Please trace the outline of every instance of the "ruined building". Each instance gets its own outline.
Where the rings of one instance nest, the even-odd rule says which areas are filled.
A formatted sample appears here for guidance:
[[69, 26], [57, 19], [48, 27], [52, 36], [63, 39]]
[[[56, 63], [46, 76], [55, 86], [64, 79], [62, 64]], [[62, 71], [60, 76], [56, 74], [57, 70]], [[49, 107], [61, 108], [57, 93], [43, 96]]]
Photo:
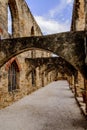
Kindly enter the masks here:
[[[87, 51], [86, 44], [86, 14], [86, 7], [87, 9], [86, 1], [78, 0], [74, 0], [73, 7], [72, 19], [70, 32], [61, 33], [52, 35], [43, 36], [43, 35], [39, 27], [31, 13], [25, 1], [23, 0], [0, 0], [0, 34], [1, 38], [0, 45], [0, 108], [2, 108], [9, 105], [15, 101], [19, 99], [41, 87], [43, 87], [47, 84], [53, 81], [56, 81], [60, 79], [64, 79], [68, 81], [70, 85], [70, 87], [74, 93], [76, 98], [78, 99], [82, 96], [81, 89], [84, 89], [85, 95], [86, 113], [87, 111], [87, 84], [86, 86], [87, 78], [87, 68], [86, 63], [87, 59], [86, 54], [86, 49]], [[13, 33], [9, 34], [8, 29], [8, 6], [9, 8], [11, 13], [12, 21], [12, 32]], [[56, 53], [59, 57], [52, 57], [52, 53]]]

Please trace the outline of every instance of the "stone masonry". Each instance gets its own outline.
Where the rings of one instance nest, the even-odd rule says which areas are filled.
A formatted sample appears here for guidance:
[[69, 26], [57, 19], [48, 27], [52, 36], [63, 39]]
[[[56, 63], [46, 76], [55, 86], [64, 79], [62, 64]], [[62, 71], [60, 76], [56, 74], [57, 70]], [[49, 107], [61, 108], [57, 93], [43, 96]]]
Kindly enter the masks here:
[[[87, 9], [87, 4], [85, 1], [79, 0], [74, 0], [72, 18], [71, 31], [69, 32], [62, 33], [51, 35], [43, 36], [41, 31], [32, 14], [25, 1], [26, 0], [0, 0], [0, 35], [1, 39], [0, 44], [0, 95], [0, 108], [6, 107], [7, 106], [18, 100], [26, 95], [30, 94], [33, 91], [41, 87], [43, 87], [53, 81], [59, 80], [60, 79], [64, 79], [68, 80], [71, 89], [75, 94], [76, 97], [81, 97], [82, 95], [81, 89], [82, 89], [86, 90], [84, 91], [86, 96], [85, 100], [86, 108], [86, 113], [87, 111], [87, 84], [86, 86], [87, 80], [87, 67], [86, 62], [87, 56], [86, 49], [87, 51], [86, 44], [86, 25], [87, 27], [86, 18], [87, 12], [86, 7]], [[10, 9], [12, 20], [12, 32], [11, 35], [8, 31], [8, 8]], [[52, 53], [56, 53], [59, 57], [54, 58], [52, 57]]]
[[[32, 79], [31, 75], [30, 78], [26, 79], [27, 66], [25, 62], [25, 58], [45, 57], [49, 57], [51, 54], [51, 53], [44, 51], [38, 50], [34, 49], [36, 50], [30, 50], [21, 54], [20, 54], [16, 57], [15, 57], [11, 59], [10, 57], [7, 63], [1, 67], [0, 72], [0, 108], [4, 107], [21, 98], [25, 95], [29, 94], [30, 93], [38, 88], [42, 86], [42, 80], [40, 83], [39, 78], [40, 78], [39, 75], [40, 71], [38, 67], [36, 71], [37, 79], [39, 86], [32, 86]], [[10, 39], [20, 37], [37, 36], [41, 36], [42, 34], [42, 33], [32, 14], [25, 1], [23, 0], [17, 1], [19, 0], [4, 0], [6, 1], [0, 0], [0, 33], [1, 39], [6, 39], [6, 38]], [[18, 71], [16, 75], [16, 90], [12, 91], [9, 92], [8, 89], [9, 82], [8, 78], [9, 74], [9, 69], [11, 66], [11, 64], [15, 61], [18, 67]], [[12, 16], [12, 33], [10, 34], [9, 35], [8, 28], [8, 6], [9, 8]], [[12, 51], [14, 50], [12, 49], [11, 49]], [[3, 55], [2, 53], [1, 55]]]

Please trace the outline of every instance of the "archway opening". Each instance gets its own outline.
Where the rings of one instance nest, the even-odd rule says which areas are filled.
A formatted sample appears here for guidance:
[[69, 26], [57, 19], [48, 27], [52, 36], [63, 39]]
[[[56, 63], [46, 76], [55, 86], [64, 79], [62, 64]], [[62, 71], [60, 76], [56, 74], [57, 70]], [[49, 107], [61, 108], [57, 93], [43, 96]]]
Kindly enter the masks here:
[[32, 25], [31, 32], [31, 36], [34, 36], [34, 27]]

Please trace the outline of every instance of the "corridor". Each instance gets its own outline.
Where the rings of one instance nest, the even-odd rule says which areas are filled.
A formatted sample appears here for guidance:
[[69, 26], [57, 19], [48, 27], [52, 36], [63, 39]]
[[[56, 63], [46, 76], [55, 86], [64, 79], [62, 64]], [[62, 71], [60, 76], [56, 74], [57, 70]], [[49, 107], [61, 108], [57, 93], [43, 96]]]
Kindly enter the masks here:
[[68, 85], [67, 81], [58, 81], [56, 82], [51, 83], [48, 85], [40, 89], [28, 96], [27, 96], [19, 101], [14, 103], [14, 104], [4, 109], [0, 110], [0, 130], [87, 130], [87, 122], [84, 117], [81, 113], [80, 109], [77, 104], [72, 93], [69, 89], [69, 85]]

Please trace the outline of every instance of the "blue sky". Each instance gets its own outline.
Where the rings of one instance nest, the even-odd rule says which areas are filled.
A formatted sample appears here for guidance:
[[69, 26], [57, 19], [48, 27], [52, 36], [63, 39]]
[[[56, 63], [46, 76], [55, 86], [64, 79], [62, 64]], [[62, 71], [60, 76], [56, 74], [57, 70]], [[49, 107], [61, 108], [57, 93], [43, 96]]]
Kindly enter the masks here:
[[70, 29], [72, 15], [73, 1], [75, 0], [26, 0], [27, 3], [32, 13], [41, 29], [44, 34], [49, 34], [62, 32], [69, 31]]

